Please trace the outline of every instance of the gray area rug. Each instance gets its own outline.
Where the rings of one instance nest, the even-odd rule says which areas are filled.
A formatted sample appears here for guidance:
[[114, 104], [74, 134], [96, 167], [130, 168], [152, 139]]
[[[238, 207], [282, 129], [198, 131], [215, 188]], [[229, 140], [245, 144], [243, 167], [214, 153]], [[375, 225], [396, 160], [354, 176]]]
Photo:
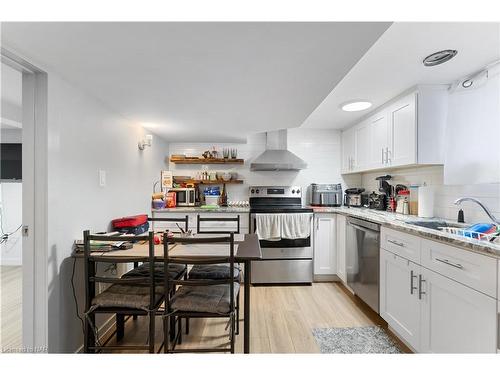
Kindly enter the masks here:
[[397, 354], [401, 352], [392, 339], [386, 333], [383, 329], [377, 326], [371, 326], [367, 327], [337, 328], [314, 328], [312, 332], [320, 348], [321, 353], [331, 353], [354, 354], [366, 353], [381, 354]]

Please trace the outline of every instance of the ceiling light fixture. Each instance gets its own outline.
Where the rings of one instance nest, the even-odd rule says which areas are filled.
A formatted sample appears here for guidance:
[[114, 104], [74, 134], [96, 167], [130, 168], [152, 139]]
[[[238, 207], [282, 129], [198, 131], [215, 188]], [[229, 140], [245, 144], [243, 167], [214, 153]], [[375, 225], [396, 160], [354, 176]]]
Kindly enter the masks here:
[[372, 103], [368, 101], [364, 100], [358, 100], [354, 101], [351, 101], [344, 103], [341, 105], [341, 109], [348, 112], [361, 111], [370, 108], [372, 105]]
[[448, 61], [457, 55], [458, 51], [457, 50], [447, 49], [448, 50], [444, 50], [433, 53], [430, 55], [424, 58], [423, 61], [424, 66], [435, 66], [443, 63]]

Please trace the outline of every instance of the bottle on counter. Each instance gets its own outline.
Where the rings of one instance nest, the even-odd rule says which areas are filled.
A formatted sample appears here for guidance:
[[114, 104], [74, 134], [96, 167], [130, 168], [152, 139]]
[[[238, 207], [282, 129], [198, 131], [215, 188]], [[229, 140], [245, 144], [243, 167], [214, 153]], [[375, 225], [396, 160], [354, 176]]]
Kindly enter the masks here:
[[219, 206], [223, 207], [227, 207], [228, 203], [227, 195], [226, 190], [226, 186], [224, 183], [223, 186], [221, 194], [219, 200]]

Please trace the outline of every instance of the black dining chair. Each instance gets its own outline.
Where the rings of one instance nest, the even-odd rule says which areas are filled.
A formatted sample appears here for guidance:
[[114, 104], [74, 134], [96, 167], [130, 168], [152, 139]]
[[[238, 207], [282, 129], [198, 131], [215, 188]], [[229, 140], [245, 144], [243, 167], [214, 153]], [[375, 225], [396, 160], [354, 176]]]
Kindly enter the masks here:
[[[90, 241], [109, 242], [124, 241], [123, 236], [91, 235], [89, 230], [83, 232], [84, 242], [85, 305], [84, 344], [84, 353], [92, 353], [113, 350], [147, 350], [154, 354], [155, 334], [155, 316], [159, 314], [161, 306], [165, 299], [165, 288], [154, 276], [154, 233], [150, 231], [147, 235], [127, 236], [126, 241], [146, 241], [148, 245], [148, 254], [145, 258], [148, 262], [149, 272], [143, 275], [139, 275], [123, 278], [100, 276], [96, 276], [96, 263], [118, 263], [127, 261], [122, 257], [114, 257], [110, 254], [90, 253]], [[148, 340], [147, 345], [113, 345], [106, 345], [112, 335], [104, 343], [100, 343], [99, 333], [95, 316], [99, 314], [136, 315], [148, 316], [149, 320]], [[102, 292], [96, 294], [96, 283], [112, 284]]]
[[[187, 233], [189, 229], [189, 216], [185, 215], [184, 217], [148, 217], [148, 221], [153, 223], [156, 222], [168, 222], [177, 224], [181, 224], [179, 229], [183, 227], [184, 232]], [[148, 276], [150, 268], [148, 263], [139, 264], [139, 262], [135, 262], [132, 270], [126, 273], [121, 277], [126, 278], [140, 276]], [[171, 264], [168, 271], [170, 277], [174, 279], [185, 277], [187, 277], [187, 265], [175, 264]], [[162, 284], [164, 279], [163, 268], [163, 262], [156, 262], [154, 266], [154, 274], [158, 284]], [[133, 315], [133, 319], [137, 320], [137, 315]], [[173, 294], [176, 290], [172, 290], [168, 292]], [[186, 321], [186, 327], [189, 327], [189, 323]]]
[[[231, 233], [240, 234], [240, 215], [233, 217], [217, 217], [213, 218], [209, 217], [202, 217], [198, 213], [197, 218], [197, 234], [229, 234]], [[213, 265], [193, 265], [188, 274], [188, 278], [195, 279], [215, 279], [215, 280], [229, 277], [230, 272], [230, 268], [228, 264], [215, 264]], [[202, 222], [236, 222], [236, 230], [218, 230], [202, 229]], [[240, 264], [236, 264], [233, 269], [233, 276], [236, 282], [241, 282], [241, 271]], [[236, 334], [239, 335], [239, 318], [240, 302], [239, 304], [240, 297], [239, 292], [236, 301], [236, 312], [237, 316], [236, 325]], [[189, 319], [186, 322], [186, 334], [189, 334]]]
[[[184, 279], [172, 280], [165, 278], [165, 285], [169, 288], [174, 284], [174, 288], [179, 287], [174, 295], [168, 295], [165, 302], [164, 317], [164, 353], [204, 352], [229, 352], [234, 353], [235, 343], [235, 325], [236, 315], [235, 300], [240, 288], [239, 283], [228, 273], [226, 278], [212, 279]], [[182, 335], [181, 318], [229, 318], [229, 348], [206, 348], [180, 349], [176, 346], [182, 343]], [[170, 255], [168, 249], [169, 243], [164, 241], [164, 270], [168, 269], [169, 265], [174, 264], [211, 265], [228, 263], [230, 268], [234, 268], [234, 234], [230, 232], [228, 236], [221, 237], [189, 238], [174, 238], [172, 242], [180, 244], [228, 244], [228, 255], [209, 256], [205, 257], [191, 256], [178, 256]], [[178, 327], [176, 335], [170, 347], [170, 330], [172, 326], [172, 319], [177, 319]]]

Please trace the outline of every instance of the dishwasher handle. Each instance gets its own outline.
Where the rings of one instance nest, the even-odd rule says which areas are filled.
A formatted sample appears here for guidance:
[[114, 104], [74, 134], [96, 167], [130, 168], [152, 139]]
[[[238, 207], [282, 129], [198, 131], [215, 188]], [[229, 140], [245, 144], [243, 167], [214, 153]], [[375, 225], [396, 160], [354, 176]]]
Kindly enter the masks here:
[[352, 218], [348, 218], [348, 225], [349, 225], [359, 230], [366, 231], [370, 231], [378, 233], [380, 232], [380, 226], [377, 224], [370, 222], [362, 220], [360, 220]]

